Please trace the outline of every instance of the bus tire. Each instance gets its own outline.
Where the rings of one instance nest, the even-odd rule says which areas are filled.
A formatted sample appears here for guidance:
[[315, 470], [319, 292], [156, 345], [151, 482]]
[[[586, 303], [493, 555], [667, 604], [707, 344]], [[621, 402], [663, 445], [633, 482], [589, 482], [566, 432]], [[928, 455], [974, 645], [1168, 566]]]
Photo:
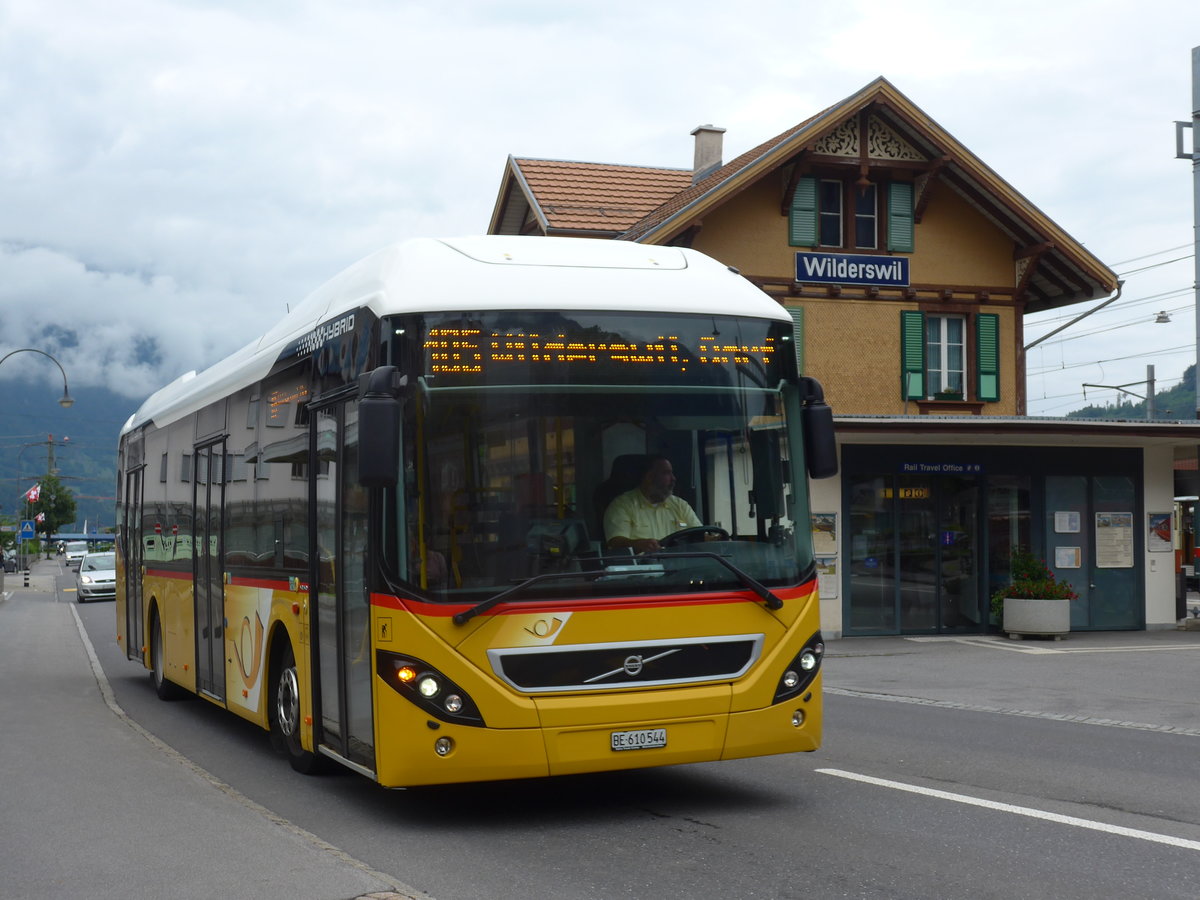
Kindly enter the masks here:
[[173, 701], [181, 699], [186, 695], [186, 691], [165, 677], [164, 648], [161, 622], [156, 606], [151, 612], [150, 639], [151, 675], [157, 696], [163, 701]]
[[308, 775], [321, 774], [326, 768], [323, 758], [318, 754], [304, 749], [301, 740], [301, 716], [300, 693], [295, 657], [289, 641], [285, 637], [272, 674], [269, 715], [272, 744], [287, 756], [292, 768], [296, 771]]

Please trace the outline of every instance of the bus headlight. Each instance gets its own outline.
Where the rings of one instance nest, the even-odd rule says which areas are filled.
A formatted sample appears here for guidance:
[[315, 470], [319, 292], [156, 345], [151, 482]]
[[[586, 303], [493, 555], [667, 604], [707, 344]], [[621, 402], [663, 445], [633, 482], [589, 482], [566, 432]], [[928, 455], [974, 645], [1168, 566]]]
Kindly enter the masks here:
[[797, 695], [811, 684], [819, 671], [825, 648], [819, 631], [807, 641], [802, 649], [789, 664], [781, 676], [772, 703], [777, 703]]
[[422, 696], [427, 699], [433, 699], [440, 693], [441, 689], [437, 679], [428, 673], [419, 678], [417, 682], [417, 689]]
[[434, 718], [457, 724], [483, 727], [485, 723], [479, 709], [467, 693], [439, 671], [418, 658], [379, 649], [376, 658], [376, 673], [392, 689]]

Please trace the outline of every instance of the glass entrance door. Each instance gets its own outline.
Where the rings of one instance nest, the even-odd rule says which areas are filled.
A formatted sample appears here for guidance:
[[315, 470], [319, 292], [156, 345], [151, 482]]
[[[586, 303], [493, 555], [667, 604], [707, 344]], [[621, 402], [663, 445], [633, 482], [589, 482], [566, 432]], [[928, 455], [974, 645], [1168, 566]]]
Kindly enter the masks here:
[[942, 474], [875, 476], [850, 485], [849, 559], [847, 627], [848, 633], [952, 633], [981, 631], [988, 623], [980, 585], [980, 482], [978, 477]]

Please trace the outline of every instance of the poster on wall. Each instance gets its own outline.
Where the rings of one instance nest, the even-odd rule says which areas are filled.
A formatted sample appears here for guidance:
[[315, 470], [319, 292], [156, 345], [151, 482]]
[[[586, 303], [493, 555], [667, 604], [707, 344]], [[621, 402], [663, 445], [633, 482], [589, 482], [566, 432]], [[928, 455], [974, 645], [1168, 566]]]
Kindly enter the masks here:
[[1134, 564], [1133, 555], [1133, 514], [1128, 512], [1104, 512], [1095, 514], [1096, 567], [1101, 568], [1132, 568]]
[[813, 513], [811, 517], [812, 523], [812, 537], [815, 556], [832, 556], [837, 554], [837, 513]]
[[1168, 552], [1173, 549], [1172, 536], [1172, 514], [1164, 512], [1152, 513], [1147, 514], [1148, 523], [1146, 548], [1148, 552]]
[[1079, 533], [1081, 529], [1081, 519], [1079, 511], [1056, 511], [1054, 514], [1054, 529], [1056, 533]]
[[1081, 547], [1064, 546], [1055, 548], [1055, 568], [1062, 569], [1066, 568], [1075, 569], [1081, 568], [1082, 554]]
[[818, 589], [820, 597], [830, 599], [838, 597], [837, 563], [836, 557], [819, 557], [815, 559], [818, 578]]

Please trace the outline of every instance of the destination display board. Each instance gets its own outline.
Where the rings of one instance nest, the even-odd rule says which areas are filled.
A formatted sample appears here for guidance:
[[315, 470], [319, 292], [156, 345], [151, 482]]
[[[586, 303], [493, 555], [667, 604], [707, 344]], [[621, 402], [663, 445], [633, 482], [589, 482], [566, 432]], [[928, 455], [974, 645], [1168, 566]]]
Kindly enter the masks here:
[[783, 375], [783, 360], [793, 352], [789, 323], [735, 317], [683, 316], [600, 313], [566, 316], [556, 312], [483, 313], [476, 317], [424, 317], [422, 347], [425, 372], [438, 384], [685, 384], [777, 386]]

